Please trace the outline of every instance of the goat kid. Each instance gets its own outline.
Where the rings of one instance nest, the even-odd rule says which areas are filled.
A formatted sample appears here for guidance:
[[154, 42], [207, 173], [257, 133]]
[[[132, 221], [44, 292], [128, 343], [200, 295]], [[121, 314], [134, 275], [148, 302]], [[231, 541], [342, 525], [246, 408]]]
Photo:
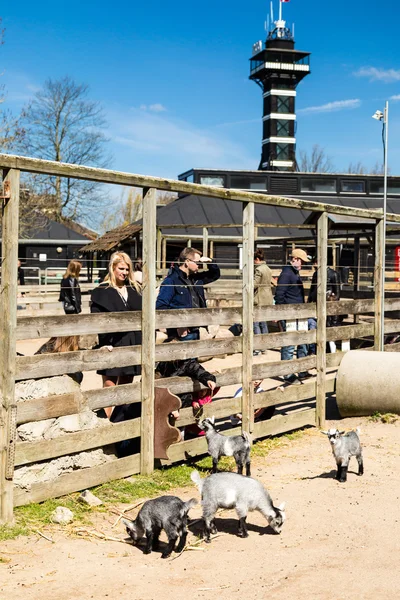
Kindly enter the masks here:
[[229, 472], [224, 472], [213, 474], [202, 480], [197, 471], [192, 471], [191, 478], [201, 492], [204, 524], [205, 541], [210, 544], [210, 534], [217, 532], [214, 519], [218, 508], [235, 509], [239, 519], [238, 535], [243, 538], [248, 537], [246, 519], [249, 511], [258, 510], [267, 520], [272, 529], [277, 533], [281, 533], [282, 526], [285, 520], [284, 503], [279, 506], [275, 507], [267, 490], [256, 479]]
[[215, 425], [215, 417], [205, 419], [198, 424], [199, 428], [205, 431], [208, 447], [208, 451], [212, 458], [213, 466], [213, 473], [217, 472], [218, 462], [221, 456], [233, 456], [237, 466], [237, 473], [242, 475], [244, 463], [246, 467], [246, 477], [252, 475], [250, 470], [251, 464], [250, 456], [251, 442], [248, 432], [244, 432], [240, 435], [232, 436], [225, 436], [217, 432]]
[[157, 549], [159, 545], [159, 538], [162, 528], [167, 533], [168, 543], [166, 548], [162, 554], [162, 558], [167, 558], [171, 554], [175, 547], [176, 542], [179, 536], [181, 538], [175, 552], [181, 552], [185, 547], [187, 535], [187, 528], [188, 512], [193, 506], [197, 504], [197, 500], [193, 498], [187, 502], [184, 502], [179, 498], [175, 496], [161, 496], [161, 497], [149, 500], [145, 502], [134, 521], [122, 520], [135, 546], [146, 534], [147, 543], [143, 553], [150, 554], [153, 549]]
[[359, 468], [358, 474], [359, 476], [363, 475], [364, 471], [361, 442], [359, 438], [360, 428], [358, 428], [354, 431], [346, 432], [340, 432], [338, 429], [332, 428], [327, 431], [320, 432], [328, 436], [328, 439], [331, 445], [333, 454], [337, 465], [337, 470], [336, 479], [341, 482], [346, 482], [349, 462], [351, 457], [355, 456], [358, 462]]

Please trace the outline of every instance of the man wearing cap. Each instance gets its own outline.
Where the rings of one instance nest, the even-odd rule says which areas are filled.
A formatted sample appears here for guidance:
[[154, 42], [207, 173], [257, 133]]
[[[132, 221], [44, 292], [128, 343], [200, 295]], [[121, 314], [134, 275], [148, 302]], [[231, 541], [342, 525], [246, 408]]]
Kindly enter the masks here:
[[[278, 279], [275, 300], [275, 305], [288, 304], [300, 304], [305, 302], [304, 289], [302, 280], [300, 276], [300, 271], [303, 264], [311, 262], [308, 256], [303, 249], [297, 248], [292, 251], [291, 259], [288, 265], [284, 266]], [[294, 374], [285, 376], [284, 379], [289, 383], [299, 383], [299, 380], [312, 376], [306, 371], [298, 373], [298, 378]], [[281, 347], [281, 360], [292, 360], [294, 353], [294, 345]], [[301, 358], [306, 357], [308, 353], [307, 344], [301, 344], [297, 346], [297, 358]], [[281, 321], [282, 331], [286, 331], [286, 321]], [[296, 321], [296, 329], [298, 329], [298, 321]]]

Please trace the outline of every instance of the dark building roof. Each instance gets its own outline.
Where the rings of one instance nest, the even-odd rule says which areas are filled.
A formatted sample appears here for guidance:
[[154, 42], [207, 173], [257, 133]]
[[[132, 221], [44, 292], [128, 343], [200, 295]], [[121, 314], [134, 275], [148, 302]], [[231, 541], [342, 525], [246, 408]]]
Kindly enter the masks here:
[[35, 240], [36, 239], [44, 239], [62, 241], [68, 242], [70, 240], [78, 240], [87, 241], [88, 236], [81, 233], [79, 233], [67, 225], [48, 219], [45, 227], [31, 230], [30, 232], [29, 239]]
[[141, 222], [137, 222], [129, 225], [119, 227], [107, 232], [96, 240], [82, 247], [80, 252], [87, 253], [97, 251], [103, 251], [105, 252], [115, 250], [122, 245], [130, 241], [138, 231], [139, 232], [142, 228]]

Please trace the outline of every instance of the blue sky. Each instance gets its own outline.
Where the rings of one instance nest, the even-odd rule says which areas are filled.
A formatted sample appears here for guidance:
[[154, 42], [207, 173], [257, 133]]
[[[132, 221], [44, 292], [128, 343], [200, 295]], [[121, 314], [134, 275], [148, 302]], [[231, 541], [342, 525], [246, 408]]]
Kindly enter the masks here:
[[[171, 177], [192, 167], [257, 169], [261, 147], [262, 94], [258, 86], [248, 79], [252, 43], [265, 38], [264, 24], [270, 5], [266, 1], [204, 0], [200, 3], [120, 0], [112, 4], [101, 1], [36, 2], [20, 1], [4, 4], [0, 12], [6, 32], [5, 44], [0, 49], [0, 72], [8, 93], [6, 106], [17, 112], [47, 77], [58, 78], [68, 74], [77, 81], [89, 84], [92, 98], [102, 102], [109, 124], [110, 149], [114, 156], [113, 167], [119, 170]], [[298, 86], [297, 109], [298, 116], [297, 149], [309, 150], [315, 142], [324, 147], [339, 171], [358, 160], [370, 167], [382, 159], [380, 124], [370, 118], [376, 109], [383, 109], [385, 99], [398, 98], [390, 101], [389, 165], [393, 174], [400, 174], [400, 56], [398, 48], [399, 3], [393, 0], [384, 3], [381, 16], [376, 3], [369, 0], [323, 2], [314, 0], [291, 0], [283, 5], [284, 16], [289, 23], [295, 22], [296, 48], [311, 52], [311, 74]]]

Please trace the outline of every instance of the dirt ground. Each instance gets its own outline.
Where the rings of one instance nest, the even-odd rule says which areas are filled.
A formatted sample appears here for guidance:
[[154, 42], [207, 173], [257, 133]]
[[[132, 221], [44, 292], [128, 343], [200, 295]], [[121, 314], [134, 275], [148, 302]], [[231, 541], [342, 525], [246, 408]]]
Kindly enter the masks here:
[[[117, 599], [141, 600], [187, 598], [263, 598], [285, 600], [289, 598], [339, 599], [393, 599], [399, 597], [400, 579], [398, 560], [400, 545], [400, 526], [399, 507], [400, 481], [399, 424], [372, 423], [366, 419], [348, 419], [339, 423], [340, 428], [350, 428], [361, 424], [364, 452], [365, 476], [356, 476], [357, 461], [351, 462], [347, 483], [341, 484], [334, 479], [334, 463], [326, 437], [311, 429], [302, 437], [276, 450], [267, 457], [253, 459], [253, 475], [265, 484], [276, 504], [286, 500], [287, 518], [281, 536], [274, 535], [259, 513], [249, 514], [249, 539], [236, 537], [236, 518], [232, 511], [224, 511], [216, 521], [220, 533], [209, 546], [202, 542], [199, 550], [190, 550], [163, 561], [157, 551], [146, 557], [138, 547], [115, 542], [83, 539], [69, 536], [66, 530], [54, 527], [45, 531], [54, 543], [34, 534], [1, 544], [0, 556], [10, 562], [0, 564], [0, 599], [28, 600]], [[93, 515], [94, 527], [110, 536], [126, 539], [122, 523], [113, 528], [116, 516], [110, 513]], [[183, 498], [198, 497], [197, 489], [187, 488], [175, 492]], [[201, 516], [200, 506], [191, 510], [191, 519]], [[192, 532], [188, 539], [190, 545], [197, 539]], [[199, 523], [191, 528], [198, 534]], [[337, 423], [330, 421], [328, 427]]]

